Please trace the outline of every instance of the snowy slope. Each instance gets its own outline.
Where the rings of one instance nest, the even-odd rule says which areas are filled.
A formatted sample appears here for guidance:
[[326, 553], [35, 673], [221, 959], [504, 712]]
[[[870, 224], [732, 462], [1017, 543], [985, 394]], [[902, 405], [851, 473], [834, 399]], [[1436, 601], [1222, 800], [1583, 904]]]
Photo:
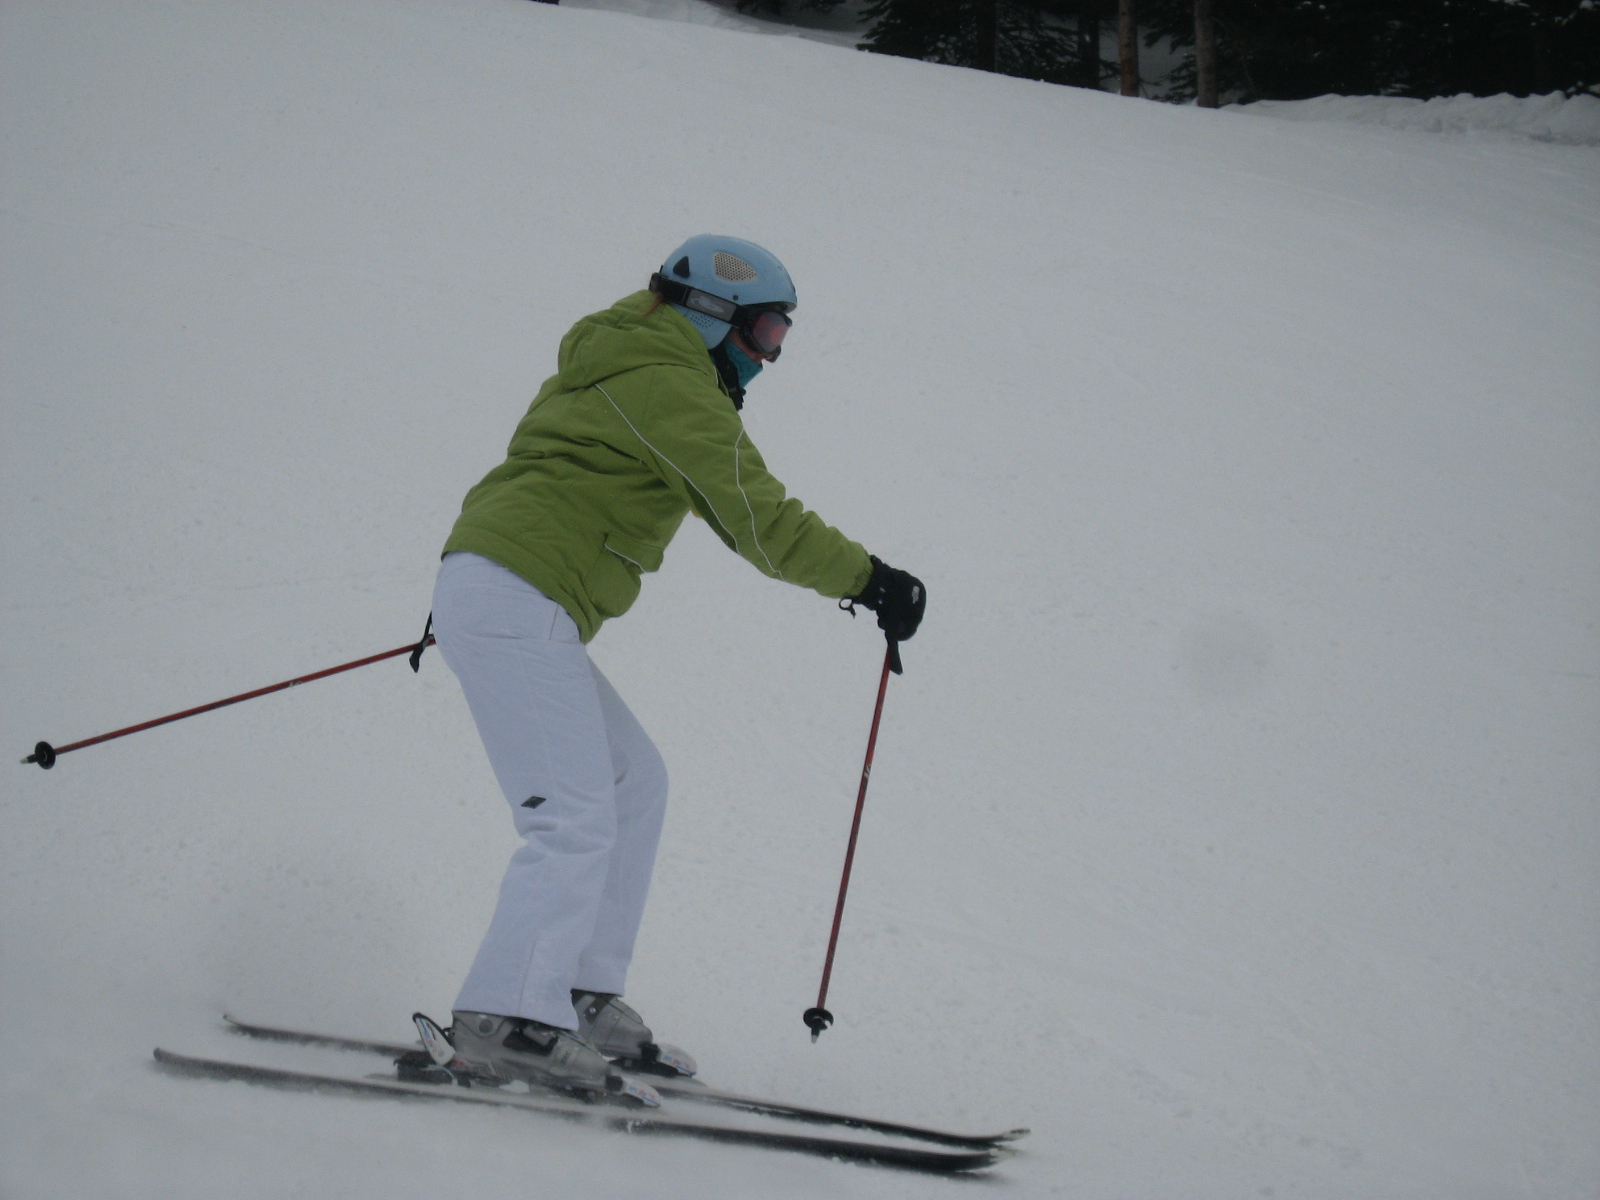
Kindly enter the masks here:
[[[813, 996], [882, 645], [866, 623], [760, 577], [691, 522], [639, 602], [592, 650], [666, 752], [676, 793], [630, 997], [720, 1083], [954, 1125], [1032, 1124], [1035, 1139], [999, 1173], [1025, 1196], [1572, 1197], [1600, 1192], [1598, 590], [1600, 155], [1584, 145], [1426, 138], [1353, 124], [1251, 120], [865, 55], [813, 41], [530, 3], [77, 4], [0, 7], [0, 387], [3, 745], [69, 740], [404, 642], [420, 631], [436, 553], [465, 489], [494, 463], [569, 322], [631, 290], [682, 236], [717, 229], [764, 241], [792, 267], [802, 301], [788, 353], [752, 390], [748, 428], [781, 478], [843, 530], [929, 581], [931, 612], [891, 690], [831, 1003], [840, 1024], [812, 1047], [799, 1018]], [[153, 1073], [149, 1047], [248, 1052], [213, 1030], [218, 1013], [400, 1036], [413, 1007], [445, 1013], [486, 918], [512, 836], [452, 678], [431, 656], [419, 677], [393, 662], [67, 757], [53, 772], [5, 768], [0, 1028], [16, 1051], [0, 1079], [0, 1190], [6, 1197], [936, 1196], [960, 1186], [718, 1147], [633, 1142], [483, 1114], [199, 1084]]]

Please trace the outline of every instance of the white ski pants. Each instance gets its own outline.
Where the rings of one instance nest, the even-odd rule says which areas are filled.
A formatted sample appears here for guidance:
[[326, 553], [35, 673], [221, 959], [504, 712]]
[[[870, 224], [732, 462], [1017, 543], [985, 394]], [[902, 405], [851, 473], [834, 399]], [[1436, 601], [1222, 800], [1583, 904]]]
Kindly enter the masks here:
[[441, 654], [459, 681], [523, 844], [514, 853], [502, 882], [495, 914], [455, 1005], [456, 1009], [527, 1018], [570, 1029], [577, 1026], [570, 990], [622, 993], [641, 919], [662, 827], [667, 791], [665, 766], [650, 738], [588, 656], [575, 624], [563, 608], [511, 571], [481, 556], [459, 552], [444, 557], [433, 599], [433, 629]]

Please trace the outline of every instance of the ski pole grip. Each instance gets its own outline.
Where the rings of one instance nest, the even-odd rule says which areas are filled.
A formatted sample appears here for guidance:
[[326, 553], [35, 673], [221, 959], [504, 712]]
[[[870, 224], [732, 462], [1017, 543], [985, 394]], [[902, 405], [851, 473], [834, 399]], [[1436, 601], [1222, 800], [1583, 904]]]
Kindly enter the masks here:
[[422, 637], [416, 645], [409, 657], [409, 664], [414, 673], [420, 673], [420, 661], [426, 648], [436, 642], [431, 634], [432, 614], [430, 610], [425, 626], [425, 630]]
[[903, 667], [900, 655], [899, 641], [890, 635], [887, 639], [889, 661], [891, 671], [897, 675], [903, 674]]
[[56, 750], [47, 742], [41, 741], [36, 744], [33, 754], [22, 760], [24, 764], [36, 763], [43, 769], [49, 770], [56, 762]]

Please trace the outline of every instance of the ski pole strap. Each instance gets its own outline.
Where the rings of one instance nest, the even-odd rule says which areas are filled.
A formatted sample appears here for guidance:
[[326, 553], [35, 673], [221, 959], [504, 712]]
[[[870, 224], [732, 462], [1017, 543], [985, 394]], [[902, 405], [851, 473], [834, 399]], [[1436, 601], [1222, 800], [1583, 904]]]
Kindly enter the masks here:
[[428, 645], [432, 643], [431, 632], [432, 615], [430, 610], [425, 626], [424, 633], [409, 657], [409, 664], [414, 673], [420, 673], [420, 662], [423, 654]]

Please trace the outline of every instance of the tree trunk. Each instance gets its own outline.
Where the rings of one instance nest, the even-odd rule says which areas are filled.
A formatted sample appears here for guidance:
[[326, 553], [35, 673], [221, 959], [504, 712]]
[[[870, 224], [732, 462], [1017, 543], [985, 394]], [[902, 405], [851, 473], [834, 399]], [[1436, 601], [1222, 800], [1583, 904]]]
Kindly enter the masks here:
[[1081, 86], [1098, 90], [1101, 85], [1100, 37], [1102, 21], [1101, 0], [1080, 0], [1078, 20], [1078, 47], [1081, 75]]
[[1531, 6], [1530, 48], [1531, 52], [1531, 91], [1535, 94], [1545, 94], [1552, 91], [1550, 63], [1550, 27], [1553, 22], [1552, 5], [1546, 0], [1542, 3], [1536, 0]]
[[994, 72], [998, 69], [998, 0], [976, 0], [975, 7], [976, 28], [975, 33], [975, 66], [985, 71]]
[[1195, 41], [1197, 85], [1197, 106], [1204, 108], [1218, 108], [1216, 43], [1213, 0], [1194, 0]]
[[1138, 30], [1136, 12], [1136, 0], [1119, 0], [1118, 23], [1118, 32], [1120, 67], [1120, 94], [1124, 96], [1139, 96], [1140, 92]]

